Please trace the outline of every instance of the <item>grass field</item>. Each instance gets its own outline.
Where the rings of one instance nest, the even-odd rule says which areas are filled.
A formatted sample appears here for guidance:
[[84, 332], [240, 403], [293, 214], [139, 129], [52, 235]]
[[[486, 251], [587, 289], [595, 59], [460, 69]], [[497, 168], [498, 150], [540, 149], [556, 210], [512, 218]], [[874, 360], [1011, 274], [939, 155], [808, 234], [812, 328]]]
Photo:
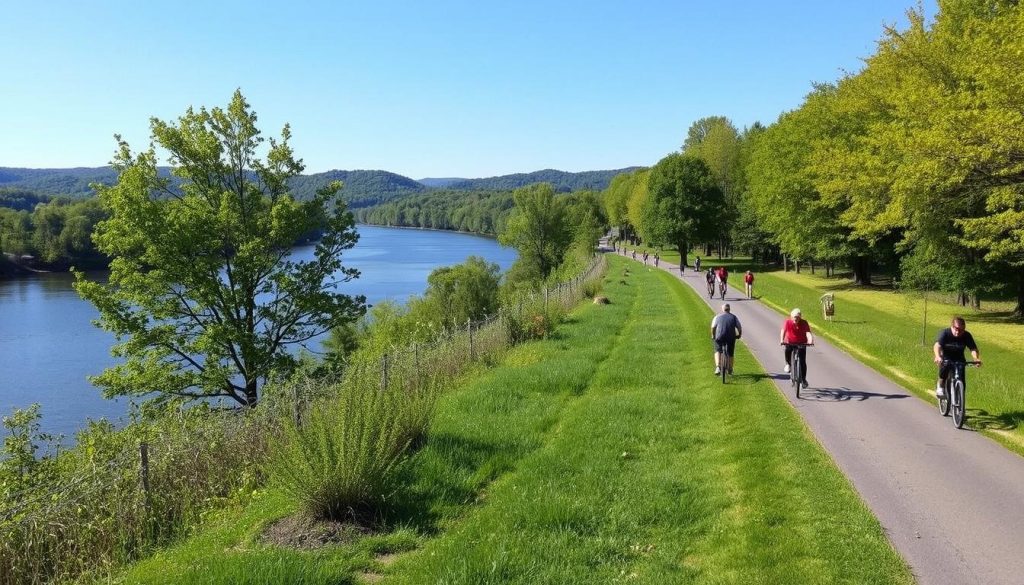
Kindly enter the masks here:
[[[897, 292], [885, 287], [857, 287], [846, 277], [823, 277], [821, 270], [813, 276], [805, 269], [801, 274], [752, 267], [748, 259], [721, 260], [707, 257], [704, 266], [726, 264], [732, 273], [732, 285], [742, 291], [742, 270], [755, 269], [755, 297], [783, 314], [799, 306], [817, 334], [821, 334], [860, 360], [929, 402], [934, 402], [936, 368], [932, 362], [932, 346], [940, 329], [947, 327], [953, 315], [963, 315], [980, 348], [984, 367], [968, 370], [968, 426], [991, 436], [1018, 453], [1024, 454], [1024, 385], [1017, 378], [1017, 364], [1024, 362], [1024, 326], [1009, 319], [1010, 303], [985, 302], [981, 311], [954, 305], [948, 295], [931, 294], [927, 299], [927, 321], [925, 317], [925, 295]], [[836, 299], [835, 321], [824, 322], [818, 299], [825, 293], [833, 293]], [[665, 252], [661, 260], [678, 267], [679, 255], [673, 252]]]
[[495, 368], [475, 372], [441, 401], [430, 439], [404, 466], [406, 488], [395, 494], [379, 534], [354, 536], [351, 543], [305, 553], [259, 543], [257, 536], [266, 524], [291, 512], [292, 504], [274, 492], [261, 493], [249, 507], [221, 511], [201, 533], [124, 573], [122, 582], [257, 583], [344, 583], [381, 580], [398, 583], [909, 583], [913, 579], [877, 523], [792, 410], [742, 348], [738, 348], [736, 375], [725, 387], [710, 371], [711, 354], [705, 328], [711, 314], [698, 297], [669, 275], [613, 258], [604, 293], [612, 304], [580, 306], [550, 339], [514, 348]]

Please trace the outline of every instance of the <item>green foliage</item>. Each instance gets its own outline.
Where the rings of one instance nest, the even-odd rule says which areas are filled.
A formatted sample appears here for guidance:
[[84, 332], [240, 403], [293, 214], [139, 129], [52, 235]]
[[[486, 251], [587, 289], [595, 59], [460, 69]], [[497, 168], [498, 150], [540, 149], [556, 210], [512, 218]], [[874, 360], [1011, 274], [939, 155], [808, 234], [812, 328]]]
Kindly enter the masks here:
[[379, 225], [414, 227], [463, 231], [496, 236], [504, 227], [513, 204], [511, 192], [441, 190], [404, 198], [377, 206], [355, 210], [356, 216], [360, 222]]
[[[353, 246], [357, 238], [351, 214], [338, 202], [330, 212], [328, 207], [341, 185], [332, 184], [310, 201], [298, 202], [289, 195], [287, 181], [303, 170], [289, 146], [290, 130], [286, 124], [279, 141], [271, 138], [265, 161], [255, 156], [264, 141], [255, 124], [257, 117], [238, 91], [227, 108], [190, 110], [174, 124], [152, 119], [153, 143], [168, 152], [182, 193], [177, 194], [157, 172], [155, 147], [135, 155], [122, 140], [115, 162], [120, 177], [115, 187], [98, 186], [101, 201], [111, 217], [98, 225], [94, 239], [102, 252], [113, 258], [109, 285], [89, 281], [77, 272], [76, 290], [100, 309], [100, 325], [120, 338], [113, 352], [126, 360], [92, 379], [108, 395], [145, 395], [156, 392], [157, 400], [222, 396], [249, 406], [257, 403], [260, 384], [274, 374], [291, 372], [298, 362], [289, 349], [360, 315], [365, 301], [334, 292], [334, 284], [356, 277], [357, 271], [341, 267], [341, 252]], [[312, 261], [289, 260], [291, 245], [316, 229], [323, 232]]]
[[573, 173], [549, 169], [528, 173], [523, 173], [480, 179], [470, 179], [449, 183], [447, 189], [492, 190], [501, 190], [505, 191], [517, 189], [541, 183], [547, 183], [557, 192], [562, 193], [583, 190], [602, 190], [606, 188], [614, 177], [620, 174], [635, 171], [639, 167], [629, 167], [624, 169], [579, 172]]
[[495, 313], [498, 308], [498, 293], [500, 281], [500, 267], [477, 256], [470, 256], [464, 263], [450, 267], [442, 267], [434, 270], [428, 277], [428, 285], [423, 298], [414, 312], [419, 315], [424, 314], [433, 322], [448, 330], [458, 329], [466, 326], [467, 321], [478, 321]]
[[516, 190], [513, 195], [515, 206], [506, 228], [499, 236], [500, 243], [517, 249], [519, 255], [508, 275], [509, 281], [538, 283], [547, 279], [561, 263], [566, 249], [572, 238], [571, 229], [567, 222], [566, 205], [564, 199], [557, 197], [552, 186], [548, 184], [540, 184]]
[[694, 156], [676, 153], [666, 156], [652, 168], [648, 184], [650, 196], [650, 210], [645, 217], [646, 226], [644, 231], [649, 234], [650, 241], [672, 244], [684, 258], [690, 245], [696, 242], [708, 241], [723, 229], [724, 198], [710, 170], [702, 160]]
[[308, 514], [318, 518], [344, 519], [356, 512], [365, 512], [385, 499], [392, 493], [396, 467], [409, 444], [408, 432], [404, 425], [407, 416], [403, 411], [404, 402], [400, 393], [384, 391], [377, 387], [365, 384], [352, 384], [333, 393], [333, 397], [315, 405], [304, 416], [300, 424], [291, 421], [285, 424], [282, 438], [274, 446], [268, 468], [273, 482], [292, 496]]
[[54, 267], [65, 267], [71, 264], [94, 265], [106, 263], [106, 259], [97, 249], [91, 240], [91, 235], [95, 225], [107, 216], [97, 199], [73, 201], [66, 198], [52, 199], [40, 198], [31, 211], [0, 207], [0, 250], [18, 255], [25, 254], [33, 255], [39, 263]]
[[11, 415], [3, 417], [2, 422], [4, 430], [3, 447], [0, 453], [0, 499], [9, 503], [18, 503], [29, 490], [45, 487], [52, 474], [52, 462], [39, 456], [55, 447], [56, 437], [40, 432], [40, 406], [33, 403], [30, 407], [23, 409], [15, 409]]

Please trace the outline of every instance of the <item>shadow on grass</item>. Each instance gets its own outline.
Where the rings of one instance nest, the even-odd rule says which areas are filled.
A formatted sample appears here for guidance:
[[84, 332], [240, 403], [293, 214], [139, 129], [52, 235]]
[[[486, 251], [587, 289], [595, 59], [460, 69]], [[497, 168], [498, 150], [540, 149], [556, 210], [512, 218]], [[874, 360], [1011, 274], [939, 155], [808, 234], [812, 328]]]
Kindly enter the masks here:
[[487, 485], [512, 468], [514, 445], [483, 441], [445, 433], [431, 435], [424, 450], [403, 465], [397, 477], [398, 490], [381, 512], [381, 524], [391, 528], [409, 527], [422, 534], [435, 534], [439, 532], [441, 522], [450, 511], [469, 502], [478, 500]]
[[800, 400], [827, 402], [862, 401], [876, 398], [887, 399], [885, 400], [910, 398], [910, 394], [904, 393], [898, 393], [890, 394], [853, 390], [846, 388], [833, 388], [829, 387], [819, 388], [812, 387], [801, 390]]
[[1007, 431], [1017, 429], [1024, 421], [1024, 411], [1014, 411], [997, 414], [993, 414], [981, 409], [968, 409], [968, 419], [971, 427], [977, 430], [984, 430]]
[[1019, 324], [1024, 323], [1024, 319], [1017, 315], [1012, 311], [1001, 311], [997, 312], [991, 312], [978, 314], [970, 316], [969, 319], [972, 321], [995, 324]]

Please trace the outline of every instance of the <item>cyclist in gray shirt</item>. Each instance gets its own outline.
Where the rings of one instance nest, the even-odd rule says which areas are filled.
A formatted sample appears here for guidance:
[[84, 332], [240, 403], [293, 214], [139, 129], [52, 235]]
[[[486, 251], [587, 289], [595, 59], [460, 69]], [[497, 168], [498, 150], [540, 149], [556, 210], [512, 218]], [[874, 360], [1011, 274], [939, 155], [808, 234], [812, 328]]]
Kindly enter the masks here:
[[715, 316], [711, 323], [711, 336], [713, 340], [715, 349], [715, 375], [721, 374], [721, 368], [726, 368], [728, 373], [732, 375], [733, 367], [733, 359], [736, 340], [742, 336], [742, 328], [739, 319], [731, 313], [730, 304], [726, 303], [721, 306], [722, 312]]

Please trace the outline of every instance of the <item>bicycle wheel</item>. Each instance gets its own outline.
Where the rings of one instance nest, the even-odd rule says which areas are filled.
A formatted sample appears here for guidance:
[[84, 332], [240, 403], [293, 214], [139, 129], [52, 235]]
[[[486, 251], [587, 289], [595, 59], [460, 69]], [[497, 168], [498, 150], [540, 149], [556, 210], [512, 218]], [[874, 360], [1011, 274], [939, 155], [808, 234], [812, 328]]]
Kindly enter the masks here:
[[951, 402], [950, 397], [951, 392], [949, 380], [948, 378], [944, 386], [945, 393], [943, 397], [938, 399], [938, 405], [941, 416], [948, 416], [949, 414]]
[[965, 402], [965, 388], [962, 380], [954, 380], [952, 387], [952, 413], [954, 426], [959, 429], [963, 427], [966, 417], [965, 413], [966, 409]]
[[725, 384], [726, 380], [727, 368], [724, 366], [727, 362], [727, 354], [723, 351], [721, 362], [722, 365], [721, 370], [721, 375], [722, 383]]

